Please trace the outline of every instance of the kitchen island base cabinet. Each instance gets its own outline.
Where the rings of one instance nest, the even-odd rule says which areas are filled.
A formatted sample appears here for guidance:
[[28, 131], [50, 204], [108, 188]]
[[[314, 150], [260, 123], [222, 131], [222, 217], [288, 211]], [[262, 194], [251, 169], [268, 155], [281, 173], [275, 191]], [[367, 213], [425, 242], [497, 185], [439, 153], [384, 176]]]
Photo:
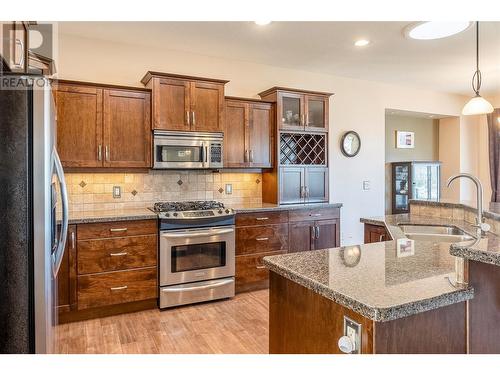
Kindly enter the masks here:
[[270, 272], [269, 350], [270, 354], [341, 354], [338, 344], [339, 338], [344, 335], [343, 328], [344, 316], [361, 325], [361, 354], [466, 354], [466, 302], [462, 302], [387, 322], [377, 322], [367, 318], [347, 308], [273, 272]]
[[369, 243], [373, 243], [386, 241], [390, 241], [392, 239], [391, 238], [384, 226], [380, 226], [371, 224], [364, 224], [364, 242], [365, 244]]

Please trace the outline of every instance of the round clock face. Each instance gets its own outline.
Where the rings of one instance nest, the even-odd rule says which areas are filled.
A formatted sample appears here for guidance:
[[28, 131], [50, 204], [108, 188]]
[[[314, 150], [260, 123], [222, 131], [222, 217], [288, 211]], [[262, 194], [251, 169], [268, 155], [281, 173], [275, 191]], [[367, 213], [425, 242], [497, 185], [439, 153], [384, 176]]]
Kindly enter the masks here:
[[343, 154], [348, 157], [352, 157], [356, 155], [359, 151], [360, 149], [361, 143], [359, 135], [355, 132], [354, 131], [350, 131], [346, 133], [345, 133], [341, 141], [341, 149]]

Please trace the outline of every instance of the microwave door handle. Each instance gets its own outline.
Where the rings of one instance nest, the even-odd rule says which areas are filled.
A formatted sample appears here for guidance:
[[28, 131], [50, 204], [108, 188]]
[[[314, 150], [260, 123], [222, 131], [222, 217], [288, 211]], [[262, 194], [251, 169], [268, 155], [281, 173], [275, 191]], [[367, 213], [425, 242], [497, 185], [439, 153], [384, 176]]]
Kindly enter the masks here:
[[205, 142], [204, 148], [205, 146], [205, 163], [208, 163], [208, 146]]
[[202, 167], [205, 168], [205, 146], [204, 142], [201, 142], [201, 157]]
[[53, 258], [53, 273], [54, 277], [56, 277], [62, 262], [63, 257], [67, 238], [68, 226], [69, 222], [68, 201], [67, 187], [65, 182], [63, 169], [58, 155], [56, 150], [54, 150], [53, 157], [55, 168], [56, 173], [59, 180], [60, 188], [61, 192], [62, 210], [62, 225], [59, 239], [57, 245], [56, 249], [52, 256]]

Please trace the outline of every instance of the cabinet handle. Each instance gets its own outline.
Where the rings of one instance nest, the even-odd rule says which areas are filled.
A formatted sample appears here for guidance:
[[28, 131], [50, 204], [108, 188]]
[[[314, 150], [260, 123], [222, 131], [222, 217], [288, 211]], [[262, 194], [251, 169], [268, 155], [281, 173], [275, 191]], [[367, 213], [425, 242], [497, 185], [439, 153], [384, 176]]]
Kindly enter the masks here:
[[300, 191], [300, 198], [305, 198], [305, 190], [303, 186], [301, 186]]
[[249, 153], [247, 149], [245, 151], [244, 158], [244, 162], [248, 162], [249, 161], [249, 157], [248, 155]]
[[253, 154], [253, 150], [250, 150], [250, 162], [254, 162]]
[[189, 111], [186, 111], [186, 115], [187, 125], [190, 126], [190, 118]]
[[314, 213], [316, 214], [312, 213], [308, 215], [311, 217], [318, 217], [322, 216], [322, 214], [316, 213]]
[[379, 237], [379, 242], [382, 242], [385, 238], [384, 239], [385, 235], [383, 234], [382, 233]]
[[270, 239], [267, 237], [262, 237], [260, 238], [256, 238], [257, 241], [266, 241]]
[[105, 148], [105, 155], [106, 161], [108, 161], [109, 163], [110, 159], [110, 151], [108, 145], [106, 145]]
[[301, 115], [302, 125], [305, 126], [305, 118], [304, 114]]
[[256, 220], [261, 221], [269, 220], [268, 219], [268, 217], [257, 217]]
[[128, 288], [128, 287], [126, 284], [125, 286], [115, 287], [111, 287], [110, 289], [111, 291], [124, 290]]
[[71, 233], [71, 245], [72, 249], [75, 249], [76, 247], [76, 238], [75, 233], [73, 230]]
[[315, 240], [316, 238], [316, 233], [315, 226], [310, 227], [311, 229], [311, 236], [312, 240]]
[[112, 228], [111, 227], [110, 232], [123, 232], [128, 230], [128, 228]]
[[120, 256], [124, 256], [129, 254], [126, 252], [120, 252], [118, 253], [110, 253], [109, 255], [113, 257]]
[[308, 198], [310, 197], [310, 193], [309, 188], [307, 185], [305, 188], [305, 197]]
[[98, 146], [98, 161], [102, 161], [102, 146], [100, 143]]
[[316, 228], [316, 239], [319, 239], [320, 235], [320, 227], [318, 226], [314, 227]]
[[192, 123], [194, 127], [196, 124], [195, 117], [195, 113], [196, 112], [192, 111]]

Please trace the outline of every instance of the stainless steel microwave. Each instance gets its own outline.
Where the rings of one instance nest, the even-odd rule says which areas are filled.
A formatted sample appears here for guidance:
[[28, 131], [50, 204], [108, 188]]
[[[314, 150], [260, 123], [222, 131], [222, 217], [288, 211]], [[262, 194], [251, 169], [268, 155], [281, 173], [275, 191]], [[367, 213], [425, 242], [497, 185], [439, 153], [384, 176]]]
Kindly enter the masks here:
[[153, 169], [218, 169], [223, 167], [223, 133], [182, 132], [162, 131], [154, 131], [154, 158]]

